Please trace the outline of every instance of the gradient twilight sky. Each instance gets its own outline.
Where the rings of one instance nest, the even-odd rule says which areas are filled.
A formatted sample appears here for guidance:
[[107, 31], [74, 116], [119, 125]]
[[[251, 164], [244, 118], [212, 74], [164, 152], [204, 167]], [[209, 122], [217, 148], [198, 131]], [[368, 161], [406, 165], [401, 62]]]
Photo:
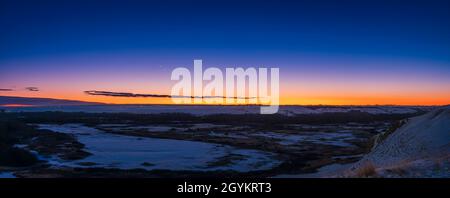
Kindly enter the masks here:
[[[450, 1], [386, 1], [382, 0], [354, 1], [244, 1], [90, 1], [86, 0], [66, 1], [0, 0], [0, 95], [9, 96], [42, 97], [113, 103], [170, 103], [170, 99], [114, 97], [86, 95], [83, 91], [92, 90], [139, 93], [169, 94], [174, 81], [170, 81], [171, 69], [181, 66], [193, 69], [193, 59], [203, 59], [203, 67], [280, 67], [281, 104], [389, 104], [412, 105], [441, 105], [450, 103]], [[25, 87], [38, 87], [38, 91], [30, 91]]]

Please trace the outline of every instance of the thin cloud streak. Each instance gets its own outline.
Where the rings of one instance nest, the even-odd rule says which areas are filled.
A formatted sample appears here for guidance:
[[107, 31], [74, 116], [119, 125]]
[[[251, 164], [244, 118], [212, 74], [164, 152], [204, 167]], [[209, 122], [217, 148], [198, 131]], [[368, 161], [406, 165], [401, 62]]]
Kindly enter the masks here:
[[235, 97], [215, 96], [185, 96], [175, 95], [155, 94], [137, 94], [125, 92], [117, 92], [103, 91], [91, 90], [89, 91], [84, 91], [85, 94], [99, 96], [121, 97], [140, 97], [159, 98], [221, 98], [226, 99], [224, 98], [243, 99], [248, 99], [257, 98], [255, 97]]
[[39, 91], [39, 88], [37, 87], [26, 87], [25, 89], [29, 91]]
[[8, 89], [0, 88], [0, 91], [15, 91], [12, 89]]

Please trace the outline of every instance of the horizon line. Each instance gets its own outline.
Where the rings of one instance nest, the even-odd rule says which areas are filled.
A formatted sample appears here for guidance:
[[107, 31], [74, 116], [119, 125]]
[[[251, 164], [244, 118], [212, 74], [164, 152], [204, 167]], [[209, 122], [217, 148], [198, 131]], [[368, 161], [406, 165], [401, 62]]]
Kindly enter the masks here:
[[[42, 97], [34, 97], [14, 96], [0, 95], [0, 97], [22, 98], [27, 99], [39, 99], [58, 100], [71, 102], [90, 103], [92, 104], [86, 104], [83, 106], [92, 105], [160, 105], [183, 106], [266, 106], [270, 104], [247, 104], [243, 103], [237, 104], [230, 104], [222, 103], [224, 104], [219, 103], [215, 104], [205, 104], [197, 103], [185, 104], [163, 103], [117, 103], [99, 102], [83, 100], [69, 99], [60, 98]], [[425, 107], [430, 106], [428, 107], [449, 106], [450, 103], [444, 104], [393, 104], [395, 103], [389, 104], [328, 104], [324, 103], [316, 104], [294, 104], [291, 103], [287, 104], [279, 104], [279, 106], [421, 106]], [[5, 104], [0, 104], [0, 107], [4, 107]], [[53, 105], [56, 106], [67, 106], [65, 105]], [[31, 105], [34, 106], [43, 106], [41, 105]], [[16, 104], [10, 103], [16, 105], [22, 105], [20, 104]], [[23, 104], [24, 106], [28, 104]], [[76, 106], [75, 104], [71, 106]]]

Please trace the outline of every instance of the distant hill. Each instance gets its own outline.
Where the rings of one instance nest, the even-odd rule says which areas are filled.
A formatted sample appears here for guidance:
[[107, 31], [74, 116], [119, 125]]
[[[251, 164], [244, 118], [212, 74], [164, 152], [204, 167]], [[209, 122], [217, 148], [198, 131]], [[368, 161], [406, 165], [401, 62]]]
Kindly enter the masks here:
[[11, 105], [22, 105], [43, 106], [64, 106], [85, 105], [98, 105], [103, 103], [86, 102], [73, 100], [52, 99], [48, 98], [36, 98], [20, 97], [0, 96], [0, 106]]

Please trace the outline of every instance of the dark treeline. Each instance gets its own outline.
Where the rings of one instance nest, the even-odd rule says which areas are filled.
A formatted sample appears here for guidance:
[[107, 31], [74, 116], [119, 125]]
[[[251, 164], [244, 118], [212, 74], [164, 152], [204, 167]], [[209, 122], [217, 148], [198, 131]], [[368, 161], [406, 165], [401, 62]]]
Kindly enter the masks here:
[[289, 116], [278, 114], [265, 115], [259, 114], [224, 114], [206, 115], [198, 116], [190, 114], [182, 113], [143, 114], [121, 113], [94, 113], [72, 112], [31, 112], [9, 113], [2, 113], [6, 116], [17, 118], [26, 123], [45, 123], [62, 124], [69, 123], [100, 124], [113, 123], [117, 124], [121, 123], [132, 124], [164, 124], [177, 122], [190, 123], [188, 122], [197, 123], [201, 122], [210, 123], [235, 124], [281, 125], [286, 124], [330, 124], [354, 122], [361, 123], [367, 123], [377, 121], [395, 121], [419, 115], [425, 112], [421, 112], [404, 114], [373, 114], [357, 111], [351, 111], [349, 112], [326, 113], [316, 114], [300, 114]]

